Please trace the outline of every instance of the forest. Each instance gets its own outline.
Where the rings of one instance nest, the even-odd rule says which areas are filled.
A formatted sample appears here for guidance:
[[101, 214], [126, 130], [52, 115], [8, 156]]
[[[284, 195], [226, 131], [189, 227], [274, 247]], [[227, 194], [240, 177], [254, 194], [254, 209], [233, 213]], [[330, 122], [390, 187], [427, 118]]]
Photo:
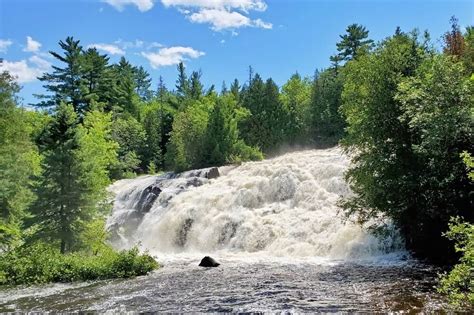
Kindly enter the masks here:
[[53, 70], [38, 77], [44, 87], [44, 94], [37, 95], [38, 103], [23, 107], [17, 96], [20, 87], [8, 72], [0, 74], [0, 284], [21, 284], [129, 277], [145, 274], [159, 267], [152, 257], [137, 250], [116, 251], [108, 245], [104, 224], [111, 207], [106, 189], [114, 180], [167, 171], [181, 172], [186, 170], [252, 161], [270, 157], [284, 147], [325, 147], [340, 145], [353, 162], [345, 177], [355, 195], [349, 199], [339, 201], [348, 216], [363, 224], [369, 224], [374, 233], [384, 233], [384, 218], [390, 218], [403, 235], [407, 248], [418, 258], [449, 267], [450, 271], [440, 275], [439, 292], [446, 294], [455, 305], [474, 302], [474, 206], [473, 202], [474, 160], [474, 27], [468, 27], [464, 33], [453, 16], [450, 28], [443, 36], [443, 48], [434, 45], [428, 32], [407, 31], [397, 28], [392, 35], [379, 42], [371, 41], [368, 29], [358, 24], [349, 25], [335, 47], [338, 53], [330, 57], [331, 67], [315, 71], [311, 78], [295, 73], [280, 87], [270, 78], [263, 78], [250, 66], [246, 82], [223, 82], [221, 87], [202, 85], [201, 70], [188, 71], [182, 62], [178, 64], [176, 86], [166, 86], [160, 76], [158, 87], [151, 86], [151, 75], [142, 67], [133, 65], [123, 57], [116, 64], [96, 49], [82, 47], [80, 40], [70, 37], [60, 41], [58, 50], [49, 52], [56, 60]]

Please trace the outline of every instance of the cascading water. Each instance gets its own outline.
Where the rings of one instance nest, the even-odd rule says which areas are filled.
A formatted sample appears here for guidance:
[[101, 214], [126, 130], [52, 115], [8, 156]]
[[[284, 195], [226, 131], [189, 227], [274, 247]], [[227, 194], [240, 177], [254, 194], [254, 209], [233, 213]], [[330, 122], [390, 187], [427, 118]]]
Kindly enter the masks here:
[[[51, 285], [29, 288], [0, 289], [0, 312], [28, 311], [45, 312], [75, 312], [79, 311], [102, 312], [227, 312], [293, 312], [297, 313], [340, 312], [386, 313], [395, 311], [406, 312], [432, 312], [444, 310], [446, 305], [433, 289], [437, 278], [437, 270], [411, 259], [400, 259], [406, 256], [395, 231], [384, 237], [375, 237], [356, 224], [346, 220], [336, 202], [351, 193], [343, 179], [343, 174], [350, 162], [338, 148], [322, 150], [309, 150], [285, 154], [277, 158], [235, 166], [198, 170], [177, 174], [170, 173], [160, 176], [145, 176], [135, 179], [118, 181], [109, 188], [115, 195], [114, 208], [107, 225], [117, 248], [130, 247], [138, 243], [156, 256], [162, 267], [149, 275], [133, 279]], [[197, 265], [205, 253], [222, 263], [218, 268], [202, 268]]]
[[[221, 176], [207, 180], [209, 169], [184, 173], [179, 175], [147, 176], [136, 179], [119, 181], [110, 188], [116, 195], [113, 212], [108, 221], [108, 227], [116, 236], [114, 243], [117, 247], [129, 247], [137, 243], [159, 256], [176, 253], [214, 253], [239, 255], [243, 253], [255, 255], [289, 257], [313, 257], [331, 259], [369, 259], [400, 250], [400, 242], [395, 232], [383, 238], [377, 238], [356, 224], [346, 220], [337, 205], [339, 198], [350, 195], [350, 190], [342, 177], [350, 162], [338, 148], [321, 150], [309, 150], [290, 153], [265, 161], [245, 163], [237, 167], [224, 167], [219, 169]], [[143, 211], [144, 204], [147, 209]]]

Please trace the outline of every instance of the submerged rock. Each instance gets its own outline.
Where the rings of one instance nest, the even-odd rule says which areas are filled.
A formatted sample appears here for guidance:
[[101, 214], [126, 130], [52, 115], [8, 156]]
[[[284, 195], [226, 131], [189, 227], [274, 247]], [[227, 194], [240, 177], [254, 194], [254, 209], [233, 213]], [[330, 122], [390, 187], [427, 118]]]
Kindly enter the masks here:
[[217, 262], [217, 261], [212, 258], [208, 256], [205, 256], [201, 261], [199, 265], [199, 266], [204, 267], [217, 267], [221, 264]]

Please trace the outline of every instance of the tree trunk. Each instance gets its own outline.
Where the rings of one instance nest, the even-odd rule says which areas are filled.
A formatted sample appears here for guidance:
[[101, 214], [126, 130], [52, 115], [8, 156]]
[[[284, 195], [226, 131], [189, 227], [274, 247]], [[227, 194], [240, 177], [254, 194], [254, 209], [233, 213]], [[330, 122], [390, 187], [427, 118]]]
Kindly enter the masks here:
[[61, 254], [64, 254], [66, 250], [66, 241], [63, 239], [61, 239], [61, 246], [60, 250]]

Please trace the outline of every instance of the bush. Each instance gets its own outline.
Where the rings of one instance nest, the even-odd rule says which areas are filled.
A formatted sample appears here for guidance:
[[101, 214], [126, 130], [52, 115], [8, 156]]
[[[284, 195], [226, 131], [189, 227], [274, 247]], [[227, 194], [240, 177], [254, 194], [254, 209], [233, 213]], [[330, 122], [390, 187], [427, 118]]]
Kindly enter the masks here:
[[91, 280], [119, 278], [128, 278], [146, 274], [158, 267], [158, 263], [150, 256], [146, 253], [141, 255], [137, 248], [118, 252], [109, 247], [104, 248], [95, 255], [86, 254], [83, 252], [78, 252], [64, 255], [60, 254], [59, 249], [43, 243], [37, 243], [30, 246], [22, 247], [4, 254], [0, 255], [0, 285], [11, 284], [33, 284], [53, 282], [67, 282]]
[[456, 252], [461, 253], [460, 263], [454, 266], [454, 267], [449, 273], [441, 275], [440, 282], [438, 289], [439, 292], [447, 295], [451, 303], [457, 306], [460, 306], [464, 303], [468, 303], [474, 306], [474, 225], [464, 222], [463, 223], [459, 217], [452, 219], [449, 225], [449, 231], [443, 235], [456, 242], [455, 248]]

